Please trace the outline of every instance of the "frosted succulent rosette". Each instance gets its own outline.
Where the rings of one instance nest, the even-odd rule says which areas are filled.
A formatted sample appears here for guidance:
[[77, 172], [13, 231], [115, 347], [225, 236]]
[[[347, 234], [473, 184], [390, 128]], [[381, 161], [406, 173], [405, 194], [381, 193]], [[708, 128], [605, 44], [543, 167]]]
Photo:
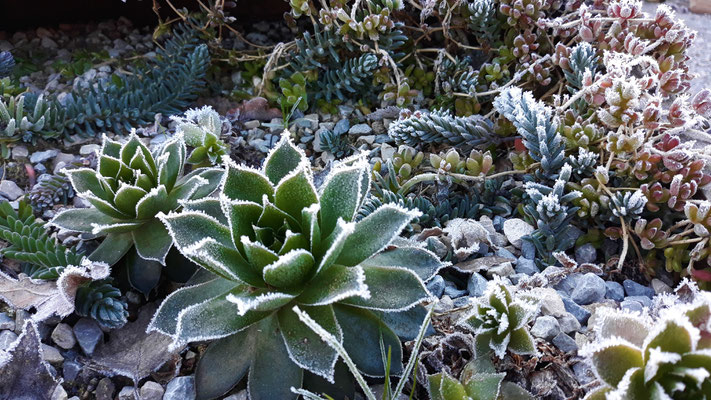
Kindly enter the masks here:
[[[218, 196], [185, 202], [184, 210], [158, 216], [168, 228], [177, 248], [188, 258], [214, 274], [200, 277], [166, 298], [148, 329], [170, 335], [176, 348], [192, 341], [219, 339], [208, 348], [197, 369], [196, 382], [199, 398], [219, 397], [236, 384], [249, 370], [248, 387], [251, 399], [296, 398], [289, 388], [301, 388], [305, 369], [333, 381], [337, 353], [303, 322], [292, 309], [297, 306], [317, 323], [341, 341], [361, 371], [367, 375], [382, 376], [384, 368], [380, 354], [380, 339], [392, 352], [392, 374], [402, 370], [402, 352], [399, 339], [383, 321], [383, 313], [409, 310], [431, 296], [424, 285], [443, 265], [434, 253], [415, 247], [387, 248], [403, 228], [420, 213], [388, 203], [356, 223], [355, 217], [370, 188], [370, 167], [364, 158], [351, 158], [334, 167], [318, 191], [314, 186], [310, 164], [302, 151], [292, 144], [287, 133], [267, 157], [261, 170], [237, 165], [225, 156], [225, 173]], [[229, 373], [214, 377], [214, 371], [233, 366]]]
[[186, 144], [193, 148], [188, 157], [186, 162], [199, 166], [210, 166], [215, 165], [220, 162], [220, 158], [228, 152], [228, 147], [220, 138], [222, 131], [222, 122], [218, 113], [208, 105], [198, 109], [191, 109], [186, 112], [184, 117], [171, 116], [171, 118], [177, 123], [176, 132], [183, 134]]
[[[463, 324], [473, 330], [475, 335], [477, 353], [492, 352], [499, 358], [503, 358], [507, 351], [523, 355], [533, 355], [537, 353], [534, 339], [528, 329], [528, 324], [538, 312], [538, 306], [532, 301], [522, 295], [513, 296], [510, 290], [500, 278], [496, 277], [494, 281], [490, 282], [486, 291], [475, 303], [473, 312], [463, 320]], [[477, 358], [483, 357], [485, 354], [476, 354]]]
[[215, 191], [223, 172], [217, 168], [196, 169], [187, 174], [183, 175], [186, 156], [186, 148], [182, 135], [177, 135], [152, 152], [141, 142], [134, 130], [125, 143], [114, 141], [104, 136], [102, 146], [98, 154], [97, 170], [86, 168], [64, 170], [78, 196], [88, 201], [92, 206], [88, 208], [76, 208], [62, 211], [50, 223], [64, 229], [107, 236], [100, 247], [103, 261], [113, 264], [134, 245], [139, 257], [164, 263], [166, 256], [172, 245], [172, 240], [165, 226], [155, 217], [159, 213], [180, 209], [183, 201], [205, 197]]
[[591, 359], [596, 374], [602, 383], [601, 387], [587, 394], [587, 400], [620, 399], [711, 399], [711, 302], [707, 296], [685, 305], [676, 305], [663, 311], [660, 319], [655, 321], [647, 315], [639, 315], [616, 310], [604, 314], [595, 328], [597, 340], [584, 348], [581, 354]]

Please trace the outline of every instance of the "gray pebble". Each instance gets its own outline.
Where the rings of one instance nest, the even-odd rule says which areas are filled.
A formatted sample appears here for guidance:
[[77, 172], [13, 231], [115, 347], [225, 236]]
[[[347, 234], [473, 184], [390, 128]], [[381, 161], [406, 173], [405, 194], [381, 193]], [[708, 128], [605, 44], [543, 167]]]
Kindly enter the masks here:
[[162, 400], [195, 400], [196, 395], [193, 376], [181, 376], [175, 378], [168, 383], [165, 389], [165, 393]]
[[140, 396], [141, 400], [161, 400], [164, 394], [164, 390], [162, 386], [158, 383], [153, 381], [148, 381], [140, 388]]
[[626, 299], [620, 303], [621, 310], [622, 309], [628, 311], [641, 313], [643, 311], [643, 307], [642, 304], [637, 301]]
[[513, 266], [511, 262], [506, 262], [490, 268], [486, 271], [486, 275], [492, 280], [496, 274], [501, 277], [507, 277], [515, 273]]
[[626, 297], [626, 300], [630, 300], [639, 302], [642, 306], [649, 308], [653, 307], [652, 306], [652, 301], [649, 297], [645, 296], [630, 296]]
[[81, 318], [74, 326], [73, 330], [78, 343], [86, 355], [92, 355], [96, 347], [103, 339], [103, 332], [97, 323], [93, 319], [85, 318]]
[[442, 296], [445, 290], [445, 284], [444, 280], [441, 275], [436, 275], [426, 284], [427, 288], [433, 296], [435, 296], [438, 298]]
[[611, 281], [607, 281], [605, 282], [607, 290], [605, 297], [619, 302], [620, 301], [624, 300], [624, 290], [621, 284], [617, 282]]
[[28, 149], [24, 146], [14, 146], [12, 149], [12, 158], [15, 160], [20, 160], [24, 159], [28, 157], [29, 153]]
[[533, 326], [530, 331], [533, 336], [549, 340], [553, 339], [557, 335], [561, 332], [560, 327], [558, 321], [555, 317], [551, 316], [542, 316], [537, 318]]
[[623, 286], [628, 297], [629, 296], [646, 296], [650, 298], [654, 297], [654, 289], [640, 284], [630, 279], [626, 279], [623, 283]]
[[572, 353], [577, 352], [578, 348], [577, 344], [573, 338], [568, 335], [564, 333], [560, 333], [552, 339], [552, 343], [559, 349], [564, 352], [568, 353]]
[[48, 362], [51, 364], [59, 364], [63, 362], [64, 358], [57, 349], [51, 346], [42, 343], [42, 350], [43, 360]]
[[576, 286], [571, 293], [571, 299], [576, 303], [582, 305], [586, 305], [601, 301], [605, 296], [607, 288], [604, 280], [593, 273], [587, 273], [578, 281]]
[[467, 295], [467, 291], [458, 289], [454, 284], [448, 281], [445, 281], [446, 287], [445, 285], [444, 294], [448, 296], [452, 299], [456, 299]]
[[95, 391], [95, 395], [97, 400], [112, 400], [114, 396], [115, 386], [111, 379], [107, 377], [100, 379]]
[[563, 301], [566, 310], [570, 313], [579, 321], [581, 325], [585, 325], [590, 317], [591, 313], [580, 306], [573, 301], [563, 293], [559, 292]]
[[505, 221], [503, 225], [503, 230], [504, 234], [510, 243], [515, 247], [520, 249], [522, 247], [523, 237], [532, 233], [535, 228], [523, 220], [518, 218], [513, 218]]
[[9, 330], [13, 331], [15, 328], [15, 321], [6, 314], [7, 313], [0, 312], [0, 330]]
[[469, 296], [476, 297], [482, 296], [486, 289], [488, 284], [488, 280], [478, 273], [474, 272], [470, 277], [467, 284], [467, 289], [469, 293]]
[[18, 335], [12, 331], [6, 330], [2, 331], [0, 331], [0, 350], [3, 350], [8, 348], [10, 344], [12, 344], [18, 337]]
[[515, 270], [518, 273], [522, 273], [530, 276], [540, 272], [539, 268], [538, 268], [533, 260], [521, 256], [517, 259]]
[[24, 191], [14, 182], [10, 180], [5, 179], [0, 182], [0, 195], [6, 199], [12, 201], [24, 195]]
[[362, 123], [364, 124], [358, 124], [354, 125], [349, 129], [348, 133], [352, 135], [368, 135], [372, 133], [372, 128], [367, 124]]
[[66, 360], [62, 366], [62, 375], [65, 381], [69, 382], [73, 382], [77, 377], [81, 371], [83, 365], [73, 360]]
[[666, 293], [670, 293], [672, 292], [672, 288], [667, 284], [659, 279], [656, 278], [652, 279], [651, 284], [653, 289], [656, 294]]
[[333, 128], [333, 133], [337, 135], [341, 135], [349, 131], [350, 127], [350, 123], [348, 119], [342, 119], [337, 122]]
[[496, 256], [507, 258], [514, 260], [516, 259], [516, 256], [510, 251], [505, 248], [499, 248], [495, 253]]
[[126, 386], [121, 389], [121, 390], [118, 395], [118, 400], [137, 400], [136, 393], [136, 388], [132, 386]]
[[51, 149], [44, 151], [38, 152], [34, 152], [30, 157], [30, 161], [32, 164], [41, 163], [48, 161], [56, 157], [59, 151], [55, 149]]
[[581, 327], [580, 323], [575, 316], [568, 312], [563, 315], [557, 318], [560, 326], [561, 331], [567, 334], [578, 331]]
[[573, 371], [578, 381], [581, 385], [585, 385], [595, 381], [597, 377], [591, 365], [587, 360], [583, 359], [582, 361], [573, 364]]
[[[568, 296], [570, 296], [572, 292], [577, 286], [579, 281], [583, 275], [579, 273], [574, 273], [567, 276], [554, 286], [555, 289], [564, 293]], [[556, 268], [555, 266], [551, 266], [546, 269], [551, 268]]]
[[75, 346], [76, 342], [72, 328], [67, 324], [63, 323], [59, 323], [52, 332], [51, 337], [55, 344], [61, 348], [66, 350], [70, 349]]

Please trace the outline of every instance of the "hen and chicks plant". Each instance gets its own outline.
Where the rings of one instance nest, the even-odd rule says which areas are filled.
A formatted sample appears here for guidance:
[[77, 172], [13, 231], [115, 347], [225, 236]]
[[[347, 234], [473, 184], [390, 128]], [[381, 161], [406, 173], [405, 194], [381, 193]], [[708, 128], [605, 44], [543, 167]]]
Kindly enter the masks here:
[[69, 209], [61, 212], [50, 221], [54, 226], [76, 232], [83, 232], [105, 237], [100, 247], [90, 257], [114, 264], [133, 247], [141, 258], [164, 264], [167, 255], [173, 244], [173, 240], [165, 227], [157, 217], [159, 213], [180, 209], [185, 201], [204, 197], [212, 193], [219, 183], [223, 172], [217, 168], [199, 168], [186, 173], [185, 168], [187, 153], [184, 137], [180, 133], [152, 152], [134, 132], [122, 143], [104, 136], [95, 170], [87, 168], [68, 169], [64, 171], [78, 196], [90, 203], [92, 207]]
[[[392, 353], [391, 373], [396, 374], [402, 369], [402, 352], [398, 338], [375, 312], [403, 312], [431, 297], [424, 285], [443, 265], [434, 254], [420, 248], [389, 246], [400, 231], [420, 213], [387, 203], [356, 223], [355, 218], [370, 188], [370, 173], [368, 163], [361, 157], [348, 158], [334, 168], [319, 189], [314, 186], [311, 168], [303, 152], [292, 144], [287, 132], [266, 158], [260, 170], [236, 164], [227, 157], [223, 158], [225, 171], [217, 196], [185, 201], [182, 210], [159, 214], [178, 250], [186, 257], [211, 273], [168, 296], [159, 309], [149, 328], [171, 336], [175, 347], [194, 341], [217, 339], [208, 349], [197, 368], [197, 391], [202, 398], [211, 398], [221, 395], [237, 383], [249, 371], [247, 385], [251, 399], [295, 398], [289, 387], [301, 388], [306, 370], [333, 382], [337, 353], [304, 324], [292, 309], [295, 305], [342, 343], [359, 369], [366, 375], [382, 377], [383, 362], [373, 351], [381, 340]], [[211, 376], [213, 369], [223, 364], [234, 365], [236, 369], [218, 379]]]

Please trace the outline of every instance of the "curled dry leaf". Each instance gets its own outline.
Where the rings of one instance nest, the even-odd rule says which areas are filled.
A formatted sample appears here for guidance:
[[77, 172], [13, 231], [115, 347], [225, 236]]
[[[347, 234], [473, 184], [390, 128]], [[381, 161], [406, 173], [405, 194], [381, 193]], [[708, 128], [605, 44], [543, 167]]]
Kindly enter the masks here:
[[458, 260], [463, 261], [471, 255], [479, 251], [481, 242], [490, 246], [492, 245], [489, 232], [479, 222], [469, 219], [457, 218], [450, 221], [443, 231], [449, 235], [454, 252]]
[[42, 321], [54, 315], [61, 317], [68, 315], [74, 310], [74, 303], [77, 290], [81, 285], [87, 282], [107, 278], [111, 270], [107, 264], [99, 262], [94, 262], [84, 259], [81, 266], [70, 266], [64, 269], [57, 281], [34, 280], [24, 274], [20, 274], [19, 278], [15, 279], [0, 271], [0, 298], [16, 309], [30, 310], [34, 308], [36, 312], [32, 316], [33, 321]]

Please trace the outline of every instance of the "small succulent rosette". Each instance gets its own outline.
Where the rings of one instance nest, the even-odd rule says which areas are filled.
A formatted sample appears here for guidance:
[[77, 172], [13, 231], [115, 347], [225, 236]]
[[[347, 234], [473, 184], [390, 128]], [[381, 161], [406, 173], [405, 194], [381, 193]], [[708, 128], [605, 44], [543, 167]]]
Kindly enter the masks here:
[[186, 112], [184, 117], [179, 117], [175, 116], [171, 117], [177, 124], [176, 128], [176, 132], [183, 135], [187, 145], [193, 148], [187, 159], [187, 163], [199, 166], [212, 166], [219, 163], [222, 156], [228, 153], [229, 148], [220, 138], [222, 131], [222, 122], [218, 113], [211, 106], [205, 106], [198, 109], [191, 109]]
[[504, 358], [507, 351], [522, 355], [533, 355], [537, 354], [535, 342], [529, 330], [528, 324], [538, 313], [539, 307], [525, 295], [513, 294], [500, 278], [496, 277], [493, 281], [489, 282], [487, 289], [483, 295], [475, 301], [473, 312], [464, 318], [462, 324], [474, 330], [476, 343], [477, 359], [493, 351], [498, 358]]
[[176, 135], [152, 153], [133, 131], [125, 143], [114, 141], [104, 136], [96, 170], [85, 168], [64, 170], [77, 194], [92, 205], [88, 208], [75, 208], [60, 212], [51, 222], [54, 226], [76, 232], [85, 232], [106, 237], [102, 244], [106, 262], [113, 264], [133, 246], [143, 259], [165, 263], [165, 258], [173, 243], [168, 231], [156, 215], [161, 212], [168, 212], [180, 209], [184, 201], [202, 198], [213, 193], [221, 179], [222, 171], [217, 168], [196, 169], [184, 175], [186, 148], [182, 135]]
[[[392, 374], [402, 372], [402, 352], [399, 338], [384, 322], [383, 313], [405, 312], [431, 297], [424, 284], [444, 265], [435, 254], [418, 247], [388, 247], [404, 227], [420, 213], [388, 203], [360, 221], [354, 220], [370, 188], [369, 166], [365, 158], [352, 158], [334, 167], [319, 190], [314, 186], [310, 164], [304, 153], [292, 144], [287, 133], [267, 157], [261, 170], [236, 165], [225, 156], [225, 173], [218, 196], [185, 202], [184, 210], [158, 216], [169, 230], [177, 248], [188, 258], [212, 273], [198, 276], [186, 286], [166, 298], [148, 329], [172, 336], [176, 347], [195, 341], [220, 339], [209, 346], [196, 371], [196, 385], [200, 398], [215, 398], [228, 391], [249, 371], [247, 384], [251, 399], [296, 398], [290, 387], [301, 388], [305, 370], [332, 381], [338, 355], [292, 311], [295, 305], [322, 327], [341, 341], [361, 371], [368, 375], [383, 376], [384, 367], [380, 353], [380, 341], [392, 351]], [[215, 378], [214, 370], [233, 365], [229, 372]]]

